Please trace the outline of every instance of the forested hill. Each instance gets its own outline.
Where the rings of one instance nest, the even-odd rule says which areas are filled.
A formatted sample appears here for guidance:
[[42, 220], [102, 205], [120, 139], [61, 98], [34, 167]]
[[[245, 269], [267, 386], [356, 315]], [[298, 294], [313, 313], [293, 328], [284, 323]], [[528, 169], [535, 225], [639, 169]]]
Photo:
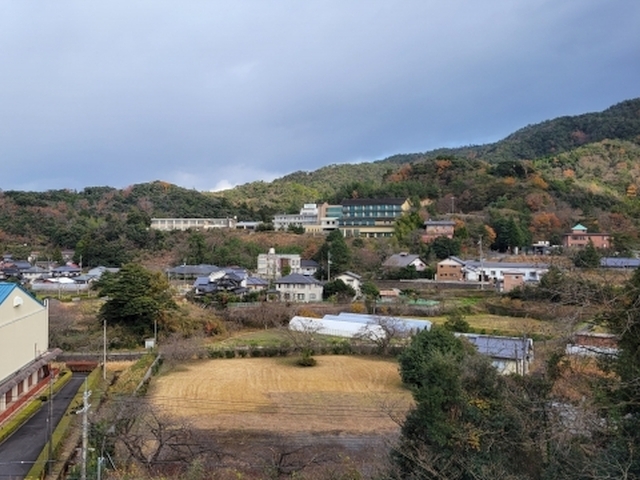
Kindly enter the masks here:
[[512, 160], [531, 160], [550, 155], [566, 152], [588, 143], [599, 142], [606, 139], [626, 140], [640, 143], [640, 97], [619, 103], [601, 112], [590, 113], [574, 116], [565, 116], [524, 127], [500, 141], [485, 145], [435, 150], [419, 154], [396, 155], [381, 161], [399, 163], [413, 162], [440, 156], [457, 156], [472, 159], [484, 160], [491, 163]]
[[151, 217], [236, 217], [240, 220], [269, 220], [275, 213], [298, 212], [303, 203], [326, 201], [338, 204], [343, 198], [366, 197], [407, 197], [422, 208], [421, 215], [435, 217], [455, 212], [498, 230], [504, 219], [513, 219], [530, 240], [557, 239], [574, 222], [580, 221], [592, 231], [611, 231], [635, 248], [640, 244], [637, 234], [640, 222], [640, 98], [621, 103], [603, 112], [560, 118], [524, 128], [495, 144], [397, 156], [373, 163], [330, 165], [312, 172], [296, 172], [271, 182], [253, 182], [225, 192], [205, 193], [186, 189], [160, 181], [136, 185], [121, 190], [109, 187], [88, 187], [81, 191], [56, 190], [42, 192], [0, 191], [0, 249], [13, 252], [16, 246], [37, 246], [44, 249], [75, 248], [88, 258], [94, 245], [110, 246], [110, 264], [118, 264], [124, 253], [133, 254], [137, 251], [163, 248], [167, 245], [165, 236], [147, 230]]
[[[581, 147], [606, 140], [623, 140], [640, 145], [640, 98], [619, 103], [602, 112], [561, 117], [523, 128], [496, 143], [450, 149], [439, 149], [422, 153], [398, 154], [373, 163], [331, 165], [312, 172], [296, 172], [271, 182], [252, 182], [218, 194], [221, 198], [226, 198], [233, 204], [253, 208], [272, 209], [291, 212], [297, 211], [302, 202], [317, 201], [339, 202], [343, 198], [355, 195], [366, 196], [376, 196], [398, 167], [404, 164], [414, 164], [443, 157], [447, 158], [454, 157], [476, 161], [483, 161], [493, 165], [503, 162], [522, 160], [532, 161], [572, 151]], [[398, 191], [399, 196], [411, 192]]]

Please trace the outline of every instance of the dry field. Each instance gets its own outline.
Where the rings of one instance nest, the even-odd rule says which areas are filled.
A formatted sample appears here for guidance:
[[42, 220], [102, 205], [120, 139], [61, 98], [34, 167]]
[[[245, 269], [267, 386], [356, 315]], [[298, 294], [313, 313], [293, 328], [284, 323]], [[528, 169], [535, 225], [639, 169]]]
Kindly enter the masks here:
[[401, 386], [397, 363], [386, 360], [345, 356], [317, 356], [317, 366], [308, 368], [296, 366], [293, 358], [262, 358], [222, 359], [194, 362], [155, 379], [147, 395], [152, 403], [179, 419], [191, 422], [200, 428], [228, 431], [261, 431], [278, 434], [302, 433], [371, 435], [398, 432], [398, 425], [395, 420], [400, 419], [412, 404], [411, 394]]

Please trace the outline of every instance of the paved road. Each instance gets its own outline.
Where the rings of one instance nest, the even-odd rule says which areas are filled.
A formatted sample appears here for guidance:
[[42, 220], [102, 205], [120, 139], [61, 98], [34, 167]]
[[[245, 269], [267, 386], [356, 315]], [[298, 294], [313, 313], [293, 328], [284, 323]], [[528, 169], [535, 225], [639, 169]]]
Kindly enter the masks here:
[[[23, 480], [44, 447], [48, 439], [48, 432], [47, 423], [49, 412], [49, 404], [45, 403], [38, 413], [36, 414], [0, 446], [0, 480]], [[54, 428], [59, 423], [69, 404], [86, 378], [86, 374], [73, 374], [72, 378], [53, 398], [53, 422]]]

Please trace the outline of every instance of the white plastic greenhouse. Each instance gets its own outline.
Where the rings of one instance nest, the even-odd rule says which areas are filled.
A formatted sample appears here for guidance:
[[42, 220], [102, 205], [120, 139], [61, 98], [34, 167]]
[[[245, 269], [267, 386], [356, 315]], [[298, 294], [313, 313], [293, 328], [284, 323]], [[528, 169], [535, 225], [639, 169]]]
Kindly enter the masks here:
[[296, 331], [350, 338], [361, 336], [375, 340], [385, 337], [385, 331], [378, 325], [369, 324], [357, 322], [333, 320], [324, 318], [323, 319], [300, 316], [294, 316], [289, 323], [289, 329]]
[[417, 332], [423, 330], [430, 330], [432, 326], [432, 322], [420, 319], [407, 317], [399, 317], [375, 315], [361, 314], [343, 312], [338, 315], [325, 315], [324, 319], [333, 320], [346, 321], [365, 324], [376, 325], [384, 324], [384, 322], [395, 322], [403, 332]]

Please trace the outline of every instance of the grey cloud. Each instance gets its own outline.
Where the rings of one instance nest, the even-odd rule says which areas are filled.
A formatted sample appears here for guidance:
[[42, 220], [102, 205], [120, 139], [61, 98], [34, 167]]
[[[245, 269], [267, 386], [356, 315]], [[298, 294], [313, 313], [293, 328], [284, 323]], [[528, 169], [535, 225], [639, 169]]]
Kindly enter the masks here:
[[207, 189], [273, 177], [298, 169], [312, 170], [329, 163], [378, 159], [391, 154], [496, 140], [527, 124], [559, 116], [603, 109], [614, 103], [639, 95], [640, 53], [640, 6], [624, 0], [532, 1], [490, 0], [476, 5], [460, 0], [447, 2], [425, 1], [283, 1], [261, 2], [248, 0], [220, 2], [58, 2], [54, 5], [35, 2], [5, 3], [0, 18], [0, 156], [14, 167], [0, 186], [4, 189], [80, 188], [90, 185], [122, 186], [161, 178], [191, 188]]

